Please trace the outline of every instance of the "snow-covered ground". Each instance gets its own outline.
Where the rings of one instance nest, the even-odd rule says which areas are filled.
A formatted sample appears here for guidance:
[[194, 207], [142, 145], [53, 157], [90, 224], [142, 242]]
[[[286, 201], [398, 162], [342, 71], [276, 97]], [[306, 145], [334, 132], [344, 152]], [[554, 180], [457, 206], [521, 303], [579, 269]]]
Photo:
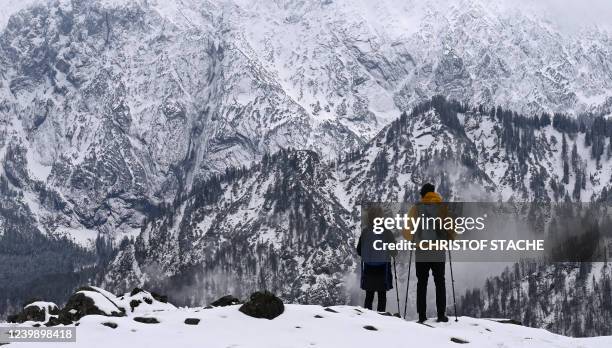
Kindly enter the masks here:
[[[95, 315], [83, 317], [77, 329], [77, 342], [61, 344], [55, 343], [30, 343], [10, 344], [9, 348], [26, 347], [111, 347], [115, 348], [126, 347], [179, 347], [183, 348], [194, 347], [220, 348], [233, 347], [271, 348], [278, 347], [388, 347], [454, 347], [458, 345], [453, 338], [469, 342], [468, 347], [603, 347], [612, 345], [612, 337], [572, 338], [557, 335], [544, 330], [496, 322], [492, 320], [460, 317], [459, 321], [440, 324], [430, 320], [431, 327], [376, 313], [359, 307], [345, 306], [330, 307], [336, 312], [329, 311], [318, 305], [285, 305], [285, 313], [272, 320], [252, 318], [238, 311], [239, 305], [207, 309], [201, 308], [155, 309], [148, 313], [138, 312], [138, 316], [156, 317], [160, 324], [144, 324], [133, 320], [135, 314], [129, 312], [127, 317], [110, 317]], [[186, 318], [200, 318], [199, 325], [188, 325], [184, 323]], [[119, 325], [115, 329], [102, 325], [108, 321]]]

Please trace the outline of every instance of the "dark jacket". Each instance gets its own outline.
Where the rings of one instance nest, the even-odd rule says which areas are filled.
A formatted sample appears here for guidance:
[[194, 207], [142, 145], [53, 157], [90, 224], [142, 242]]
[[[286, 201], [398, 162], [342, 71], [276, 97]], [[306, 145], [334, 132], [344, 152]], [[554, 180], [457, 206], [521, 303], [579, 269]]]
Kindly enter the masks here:
[[381, 240], [386, 243], [394, 243], [395, 239], [393, 235], [390, 231], [386, 230], [381, 234], [377, 235], [370, 230], [363, 230], [357, 246], [357, 254], [362, 257], [361, 266], [361, 289], [368, 291], [387, 291], [393, 288], [393, 278], [391, 266], [391, 257], [397, 256], [397, 251], [387, 251], [375, 250], [373, 244], [375, 240]]
[[[428, 192], [425, 196], [421, 198], [421, 201], [410, 209], [409, 217], [414, 218], [419, 216], [430, 217], [438, 217], [442, 219], [450, 216], [447, 205], [443, 203], [442, 196], [435, 192]], [[457, 238], [453, 228], [446, 230], [438, 230], [434, 228], [426, 229], [421, 228], [413, 235], [411, 229], [408, 227], [402, 231], [404, 238], [417, 244], [422, 240], [453, 240]], [[446, 252], [442, 250], [423, 250], [417, 249], [415, 253], [415, 262], [445, 262], [446, 258]]]

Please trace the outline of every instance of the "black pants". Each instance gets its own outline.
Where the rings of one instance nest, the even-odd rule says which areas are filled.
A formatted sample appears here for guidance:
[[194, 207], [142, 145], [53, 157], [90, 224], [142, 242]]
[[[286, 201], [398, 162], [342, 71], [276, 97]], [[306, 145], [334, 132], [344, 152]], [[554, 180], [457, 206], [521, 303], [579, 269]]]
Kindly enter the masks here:
[[416, 262], [415, 264], [417, 280], [417, 311], [421, 317], [426, 316], [426, 303], [427, 289], [429, 274], [429, 270], [431, 269], [433, 276], [436, 289], [436, 304], [438, 316], [445, 315], [446, 309], [445, 271], [445, 262]]
[[364, 307], [371, 310], [373, 305], [374, 295], [375, 292], [378, 294], [377, 311], [381, 312], [385, 312], [386, 308], [386, 291], [382, 290], [383, 291], [367, 291], [366, 292], [365, 302]]

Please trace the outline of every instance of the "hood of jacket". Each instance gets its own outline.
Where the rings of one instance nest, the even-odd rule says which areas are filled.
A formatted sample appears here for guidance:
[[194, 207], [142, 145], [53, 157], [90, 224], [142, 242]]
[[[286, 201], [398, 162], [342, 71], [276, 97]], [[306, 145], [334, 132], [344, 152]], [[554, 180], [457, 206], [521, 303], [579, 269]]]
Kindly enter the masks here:
[[442, 200], [442, 196], [439, 193], [435, 192], [428, 192], [421, 198], [421, 202], [424, 203], [440, 203], [444, 200]]

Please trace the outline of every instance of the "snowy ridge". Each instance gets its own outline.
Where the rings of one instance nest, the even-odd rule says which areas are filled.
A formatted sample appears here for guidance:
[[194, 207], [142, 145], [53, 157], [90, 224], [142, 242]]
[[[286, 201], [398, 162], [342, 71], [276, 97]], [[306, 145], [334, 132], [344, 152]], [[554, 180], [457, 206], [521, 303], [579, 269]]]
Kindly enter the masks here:
[[[139, 313], [139, 317], [156, 318], [159, 324], [147, 324], [134, 321], [133, 316], [110, 318], [98, 315], [88, 315], [79, 321], [77, 341], [70, 346], [91, 348], [102, 347], [167, 347], [169, 343], [182, 347], [198, 347], [205, 343], [207, 347], [216, 348], [239, 346], [254, 348], [294, 347], [299, 348], [308, 346], [325, 347], [370, 347], [380, 345], [387, 347], [404, 347], [408, 345], [426, 345], [434, 347], [456, 347], [458, 342], [469, 342], [469, 346], [488, 348], [493, 346], [516, 347], [561, 347], [574, 348], [601, 347], [612, 343], [612, 338], [604, 337], [577, 339], [553, 334], [548, 331], [501, 323], [491, 320], [460, 317], [458, 322], [440, 323], [428, 322], [429, 327], [390, 316], [386, 316], [359, 307], [343, 306], [328, 307], [334, 312], [326, 311], [322, 306], [286, 304], [284, 313], [272, 320], [252, 318], [238, 311], [238, 305], [206, 309], [191, 308], [165, 309]], [[36, 347], [40, 343], [15, 343], [11, 347]], [[187, 325], [183, 322], [188, 318], [200, 319], [198, 325]], [[109, 323], [116, 324], [116, 328], [108, 327]], [[238, 328], [241, 334], [236, 334]]]

